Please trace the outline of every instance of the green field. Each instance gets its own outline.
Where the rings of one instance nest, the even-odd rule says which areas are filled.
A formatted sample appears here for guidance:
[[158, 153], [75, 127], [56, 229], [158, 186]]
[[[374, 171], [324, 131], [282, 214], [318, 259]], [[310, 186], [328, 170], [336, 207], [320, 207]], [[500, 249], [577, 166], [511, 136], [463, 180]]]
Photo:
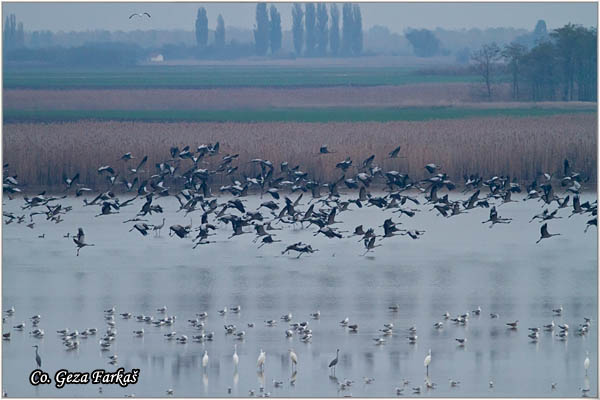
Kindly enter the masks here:
[[477, 75], [425, 74], [413, 68], [393, 68], [389, 67], [373, 68], [322, 67], [318, 68], [307, 67], [241, 66], [136, 66], [136, 67], [113, 69], [47, 69], [29, 68], [4, 70], [3, 83], [5, 89], [65, 89], [88, 88], [96, 89], [107, 88], [174, 88], [183, 89], [225, 87], [306, 87], [400, 85], [422, 83], [476, 82], [481, 80]]
[[595, 113], [596, 109], [550, 108], [523, 107], [519, 108], [479, 108], [457, 107], [417, 107], [395, 108], [357, 108], [336, 107], [332, 108], [288, 108], [213, 110], [4, 110], [4, 123], [31, 122], [37, 123], [77, 121], [81, 120], [167, 122], [299, 122], [353, 122], [422, 121], [440, 119], [453, 119], [483, 117], [525, 117], [575, 113]]

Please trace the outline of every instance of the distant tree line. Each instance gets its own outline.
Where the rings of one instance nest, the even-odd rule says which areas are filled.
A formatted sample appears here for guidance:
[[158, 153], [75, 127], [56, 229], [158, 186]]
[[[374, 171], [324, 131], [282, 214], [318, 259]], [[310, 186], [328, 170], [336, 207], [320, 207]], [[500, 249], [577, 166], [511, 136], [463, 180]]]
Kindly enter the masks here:
[[[293, 45], [296, 56], [316, 57], [333, 56], [355, 56], [363, 53], [363, 42], [362, 19], [360, 8], [358, 4], [345, 3], [342, 8], [342, 32], [340, 36], [340, 13], [336, 4], [330, 4], [328, 13], [327, 3], [304, 3], [304, 10], [301, 3], [294, 3], [292, 9], [292, 27]], [[266, 3], [258, 3], [256, 9], [256, 22], [254, 30], [254, 42], [257, 55], [266, 56], [270, 47], [271, 55], [277, 55], [281, 48], [282, 35], [280, 15], [274, 4], [270, 6], [269, 19]]]
[[195, 23], [195, 35], [197, 52], [197, 56], [201, 57], [212, 56], [227, 56], [228, 51], [230, 53], [232, 49], [237, 47], [235, 42], [231, 43], [231, 48], [227, 49], [225, 34], [225, 24], [223, 16], [220, 13], [217, 18], [216, 28], [214, 34], [214, 41], [210, 44], [208, 43], [209, 39], [208, 18], [206, 10], [204, 7], [200, 7], [197, 12], [197, 15]]
[[5, 51], [10, 50], [17, 48], [23, 47], [25, 43], [24, 37], [24, 31], [22, 22], [17, 23], [15, 14], [11, 14], [6, 16], [4, 23], [3, 34], [3, 48]]
[[[530, 49], [515, 41], [501, 48], [496, 43], [486, 44], [471, 55], [474, 67], [484, 81], [487, 97], [491, 99], [493, 94], [492, 88], [495, 76], [499, 73], [505, 72], [510, 76], [512, 96], [515, 100], [529, 99], [534, 101], [551, 100], [574, 101], [597, 101], [597, 28], [587, 28], [569, 23], [562, 27], [554, 30], [548, 35], [540, 40]], [[540, 30], [545, 30], [545, 24]]]
[[104, 43], [92, 43], [84, 45], [65, 48], [56, 46], [32, 49], [24, 47], [14, 48], [6, 53], [4, 60], [6, 67], [15, 64], [22, 66], [27, 65], [33, 66], [40, 65], [90, 67], [129, 66], [135, 65], [149, 54], [145, 51], [135, 44], [112, 42], [106, 42]]

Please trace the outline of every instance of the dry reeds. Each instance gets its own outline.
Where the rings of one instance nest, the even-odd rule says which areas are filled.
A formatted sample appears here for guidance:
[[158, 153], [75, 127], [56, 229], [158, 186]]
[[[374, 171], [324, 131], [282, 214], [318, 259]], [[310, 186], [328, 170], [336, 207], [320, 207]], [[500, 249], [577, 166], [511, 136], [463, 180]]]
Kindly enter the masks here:
[[[414, 180], [427, 176], [424, 165], [431, 162], [441, 165], [449, 176], [460, 182], [463, 174], [478, 173], [484, 176], [509, 175], [523, 181], [531, 180], [540, 172], [559, 172], [564, 158], [568, 158], [574, 169], [596, 179], [596, 116], [588, 114], [566, 114], [554, 116], [529, 118], [481, 118], [416, 122], [364, 123], [199, 123], [86, 122], [40, 124], [6, 124], [3, 131], [4, 162], [10, 164], [11, 173], [17, 173], [21, 182], [30, 187], [61, 188], [62, 173], [72, 176], [76, 171], [81, 173], [81, 183], [101, 189], [106, 187], [106, 179], [98, 175], [97, 167], [110, 164], [124, 176], [131, 179], [119, 158], [126, 152], [132, 152], [138, 160], [145, 155], [150, 156], [143, 176], [147, 177], [156, 172], [154, 164], [169, 159], [169, 147], [190, 145], [193, 150], [200, 144], [220, 141], [222, 154], [208, 159], [210, 163], [204, 167], [215, 168], [224, 153], [239, 153], [239, 174], [255, 174], [259, 171], [247, 161], [253, 158], [270, 159], [278, 168], [280, 161], [289, 161], [291, 167], [297, 164], [314, 178], [325, 181], [341, 176], [341, 170], [335, 168], [336, 163], [350, 156], [356, 165], [372, 154], [376, 155], [375, 163], [387, 170], [393, 169], [409, 173]], [[386, 159], [388, 152], [402, 144], [401, 154], [405, 159]], [[336, 154], [318, 155], [318, 148], [325, 143]], [[191, 166], [191, 160], [182, 160], [183, 171]]]

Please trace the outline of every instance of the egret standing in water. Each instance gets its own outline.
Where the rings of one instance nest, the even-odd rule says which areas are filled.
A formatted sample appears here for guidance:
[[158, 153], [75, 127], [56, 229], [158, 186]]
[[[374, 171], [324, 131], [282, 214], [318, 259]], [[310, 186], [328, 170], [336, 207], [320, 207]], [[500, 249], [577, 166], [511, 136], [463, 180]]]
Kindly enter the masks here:
[[297, 364], [298, 360], [296, 353], [292, 350], [294, 349], [289, 349], [290, 358], [292, 362], [292, 372]]
[[205, 350], [204, 353], [202, 360], [202, 365], [205, 370], [208, 364], [209, 360], [209, 358], [207, 352], [207, 350]]
[[[36, 350], [35, 358], [36, 356], [36, 361], [38, 368], [41, 368], [42, 364], [42, 360], [38, 352], [38, 345], [33, 345], [32, 348], [33, 346]], [[589, 365], [589, 361], [588, 359], [588, 363]], [[587, 371], [587, 368], [586, 369]]]
[[239, 362], [239, 357], [237, 353], [237, 344], [234, 344], [234, 352], [233, 357], [232, 355], [235, 370], [237, 370]]
[[428, 369], [429, 365], [431, 362], [431, 349], [429, 349], [428, 354], [425, 358], [424, 361], [424, 366], [426, 367], [427, 375], [428, 377]]
[[589, 353], [590, 352], [586, 351], [586, 357], [584, 361], [584, 365], [586, 377], [588, 374], [588, 369], [590, 364]]
[[266, 354], [265, 353], [261, 348], [260, 353], [257, 362], [257, 368], [258, 368], [262, 371], [264, 371], [264, 366], [266, 358]]

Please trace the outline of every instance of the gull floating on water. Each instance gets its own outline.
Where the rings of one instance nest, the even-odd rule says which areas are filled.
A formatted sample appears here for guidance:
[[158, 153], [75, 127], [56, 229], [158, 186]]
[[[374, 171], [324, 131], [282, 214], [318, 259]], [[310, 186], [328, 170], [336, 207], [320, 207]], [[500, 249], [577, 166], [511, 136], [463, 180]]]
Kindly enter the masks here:
[[559, 315], [563, 312], [563, 307], [561, 304], [557, 309], [553, 309], [552, 312]]

